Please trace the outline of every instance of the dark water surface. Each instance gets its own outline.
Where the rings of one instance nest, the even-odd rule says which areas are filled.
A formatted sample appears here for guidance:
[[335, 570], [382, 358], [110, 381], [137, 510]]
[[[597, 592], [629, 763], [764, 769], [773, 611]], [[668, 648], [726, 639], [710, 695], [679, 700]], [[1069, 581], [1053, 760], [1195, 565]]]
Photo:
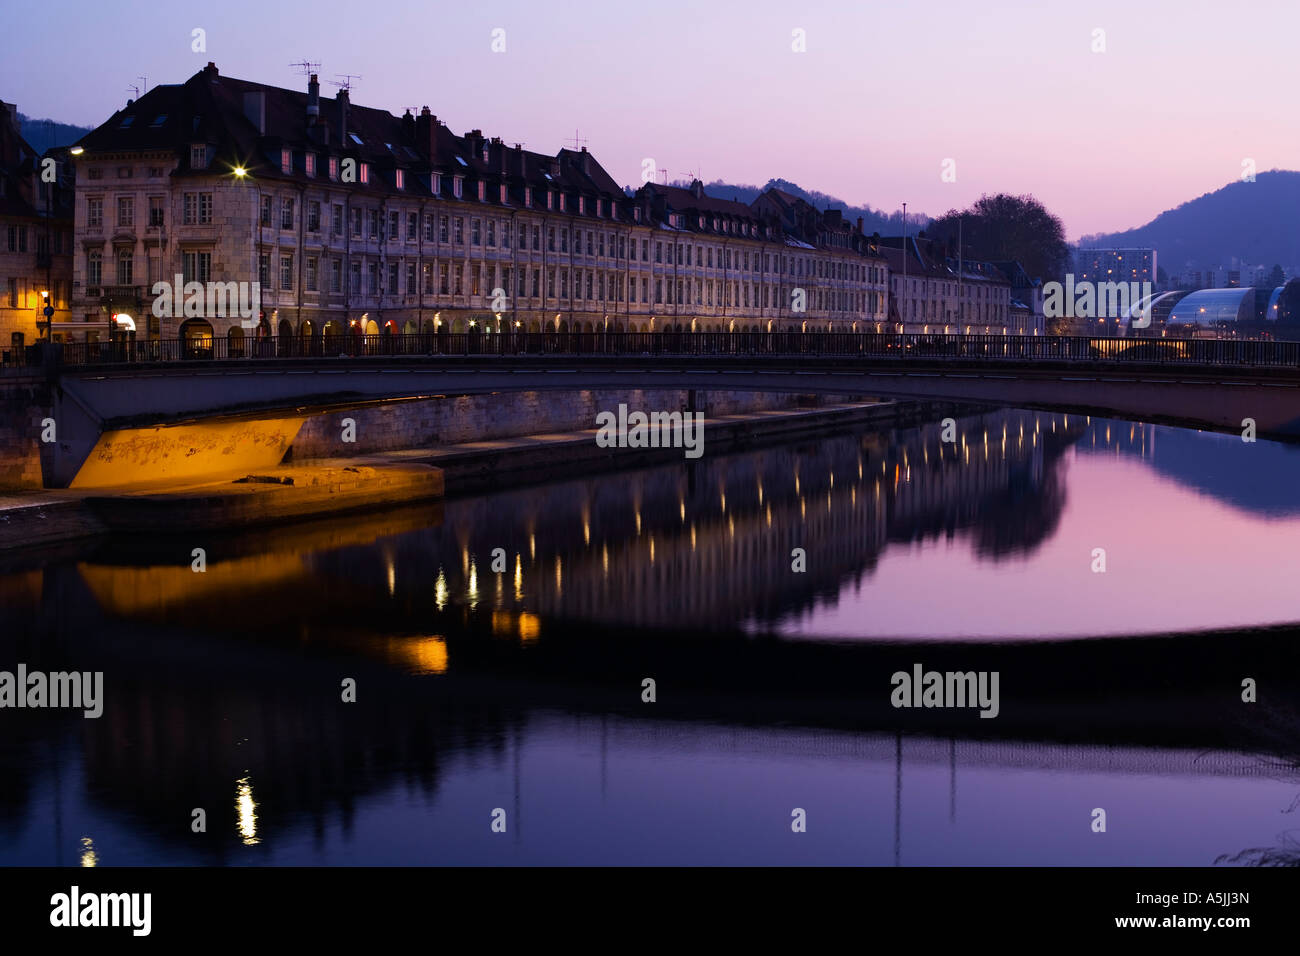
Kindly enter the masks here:
[[[1299, 858], [1300, 664], [1300, 450], [1265, 442], [1073, 416], [1007, 411], [959, 420], [956, 444], [940, 442], [940, 426], [840, 436], [249, 534], [106, 540], [38, 558], [9, 554], [0, 565], [0, 669], [103, 671], [104, 715], [0, 709], [0, 864], [438, 864], [443, 863], [1244, 864]], [[999, 715], [983, 720], [975, 709], [892, 708], [891, 674], [923, 668], [1000, 673]], [[1242, 680], [1256, 681], [1258, 703], [1242, 702]], [[794, 809], [806, 811], [807, 832], [791, 832]], [[206, 811], [207, 832], [192, 832], [194, 809]], [[341, 701], [343, 681], [356, 681], [356, 703]], [[197, 547], [206, 549], [207, 571], [190, 569]], [[642, 701], [644, 679], [655, 680], [656, 702]], [[1106, 832], [1091, 829], [1096, 808], [1106, 810]], [[795, 548], [805, 552], [806, 571], [792, 571]]]

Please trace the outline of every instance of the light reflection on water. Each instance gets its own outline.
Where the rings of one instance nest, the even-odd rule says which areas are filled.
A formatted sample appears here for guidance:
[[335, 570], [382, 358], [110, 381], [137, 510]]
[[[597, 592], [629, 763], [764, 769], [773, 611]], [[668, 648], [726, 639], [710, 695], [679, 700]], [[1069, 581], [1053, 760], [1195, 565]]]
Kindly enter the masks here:
[[[1209, 864], [1224, 856], [1244, 863], [1288, 850], [1286, 811], [1300, 792], [1296, 718], [1268, 705], [1241, 711], [1236, 671], [1269, 674], [1274, 701], [1296, 689], [1277, 676], [1296, 672], [1289, 634], [1111, 641], [1098, 637], [1247, 626], [1300, 619], [1290, 552], [1300, 519], [1300, 455], [1282, 446], [1074, 416], [1002, 411], [960, 420], [956, 442], [942, 443], [940, 426], [824, 438], [703, 460], [459, 499], [432, 506], [210, 540], [207, 574], [189, 570], [190, 541], [112, 541], [46, 564], [0, 571], [0, 670], [15, 663], [105, 671], [105, 716], [93, 722], [50, 713], [0, 714], [11, 732], [0, 738], [0, 863], [107, 865], [178, 863], [478, 863]], [[1002, 668], [1005, 699], [997, 721], [889, 710], [888, 674], [909, 656], [928, 665]], [[981, 645], [961, 638], [1027, 639], [1070, 634], [1095, 639], [1074, 644]], [[1113, 821], [1105, 839], [1088, 829], [1096, 805]], [[190, 830], [192, 808], [207, 808], [208, 833]], [[790, 833], [794, 807], [808, 811], [808, 833]], [[659, 701], [642, 703], [644, 677], [657, 679]], [[1093, 549], [1106, 549], [1107, 572], [1092, 573]], [[355, 680], [356, 704], [339, 699], [343, 680]], [[505, 811], [506, 833], [489, 827], [496, 809]], [[806, 571], [792, 571], [794, 549], [804, 549]], [[926, 639], [902, 648], [879, 638]]]

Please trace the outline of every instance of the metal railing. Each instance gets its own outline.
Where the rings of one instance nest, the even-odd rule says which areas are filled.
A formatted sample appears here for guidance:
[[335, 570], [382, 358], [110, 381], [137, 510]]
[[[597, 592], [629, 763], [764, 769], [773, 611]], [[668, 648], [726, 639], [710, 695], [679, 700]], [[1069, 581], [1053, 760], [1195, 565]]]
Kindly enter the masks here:
[[1043, 361], [1190, 366], [1300, 369], [1300, 342], [1217, 339], [1179, 339], [831, 332], [558, 332], [448, 333], [257, 337], [201, 337], [185, 339], [147, 340], [115, 337], [110, 341], [87, 343], [41, 343], [4, 354], [6, 367], [73, 367], [153, 363], [191, 363], [269, 359], [311, 359], [398, 356], [611, 356], [823, 358], [1016, 362]]

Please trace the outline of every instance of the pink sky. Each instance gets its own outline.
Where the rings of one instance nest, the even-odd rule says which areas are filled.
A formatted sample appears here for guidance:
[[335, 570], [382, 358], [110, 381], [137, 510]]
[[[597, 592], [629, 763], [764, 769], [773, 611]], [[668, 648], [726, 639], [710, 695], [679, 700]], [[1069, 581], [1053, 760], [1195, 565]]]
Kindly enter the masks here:
[[[1300, 128], [1294, 121], [1294, 39], [1300, 11], [1292, 0], [1244, 0], [1230, 5], [1189, 0], [1094, 0], [1086, 4], [926, 2], [905, 4], [764, 0], [632, 4], [495, 2], [448, 6], [399, 0], [369, 8], [328, 0], [313, 5], [232, 0], [214, 7], [161, 11], [143, 0], [91, 7], [78, 0], [53, 0], [8, 11], [10, 31], [25, 42], [0, 61], [0, 96], [30, 115], [95, 125], [124, 104], [133, 83], [180, 82], [212, 59], [225, 74], [286, 86], [302, 85], [288, 63], [305, 58], [321, 62], [324, 81], [344, 72], [359, 74], [352, 100], [394, 111], [426, 104], [460, 134], [472, 128], [551, 153], [579, 133], [618, 182], [636, 186], [646, 157], [674, 178], [691, 175], [760, 185], [775, 176], [861, 204], [939, 214], [993, 191], [1032, 192], [1064, 220], [1069, 236], [1128, 228], [1238, 178], [1247, 157], [1260, 170], [1300, 167]], [[492, 30], [505, 29], [505, 53], [492, 53]], [[941, 182], [941, 163], [955, 160], [956, 182]], [[1105, 29], [1105, 53], [1092, 53], [1094, 28]], [[194, 28], [205, 29], [206, 51], [191, 51]], [[806, 53], [791, 50], [795, 29], [805, 30]]]

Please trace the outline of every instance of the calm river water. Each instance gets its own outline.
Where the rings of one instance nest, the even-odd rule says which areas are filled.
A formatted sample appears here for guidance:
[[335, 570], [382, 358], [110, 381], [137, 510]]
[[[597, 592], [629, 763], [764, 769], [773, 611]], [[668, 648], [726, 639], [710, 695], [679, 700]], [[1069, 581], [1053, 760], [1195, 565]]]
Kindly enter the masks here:
[[[0, 864], [122, 865], [159, 864], [1246, 864], [1300, 858], [1300, 671], [1294, 622], [1300, 621], [1300, 449], [1239, 438], [1049, 413], [1004, 411], [958, 420], [957, 442], [943, 443], [940, 426], [847, 434], [249, 534], [108, 539], [40, 554], [0, 557], [0, 670], [103, 672], [103, 714], [0, 709]], [[893, 674], [921, 670], [998, 672], [997, 717], [970, 707], [893, 707]], [[206, 572], [191, 570], [193, 548], [206, 549]]]

